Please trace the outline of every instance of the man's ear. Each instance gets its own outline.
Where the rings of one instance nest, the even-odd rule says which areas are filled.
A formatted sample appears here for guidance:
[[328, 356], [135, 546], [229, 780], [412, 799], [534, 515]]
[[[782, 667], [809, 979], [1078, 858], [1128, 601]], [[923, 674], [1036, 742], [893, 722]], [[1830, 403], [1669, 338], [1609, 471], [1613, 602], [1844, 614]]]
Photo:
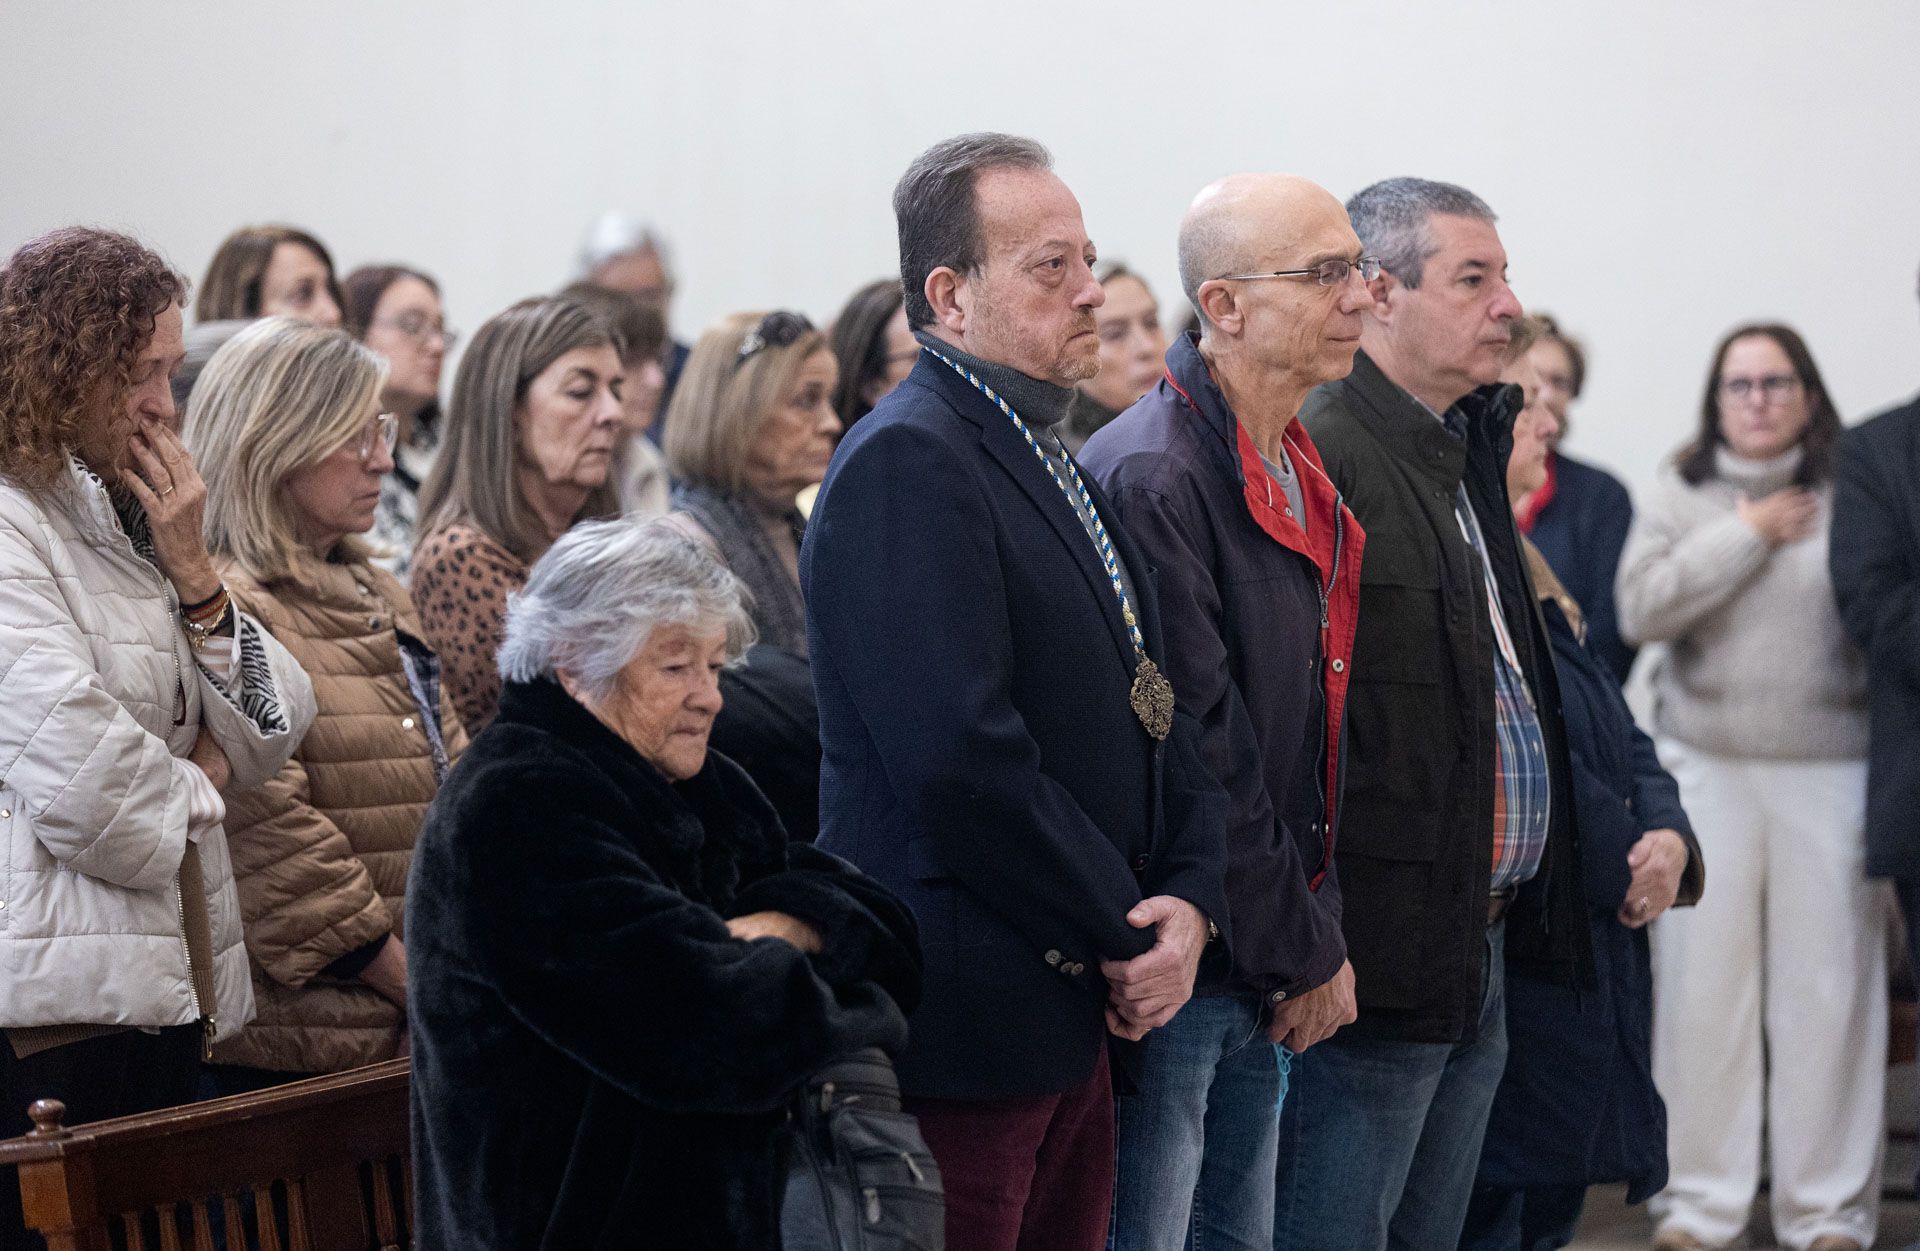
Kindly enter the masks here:
[[1369, 292], [1373, 299], [1373, 307], [1366, 313], [1377, 321], [1383, 323], [1391, 323], [1394, 303], [1400, 291], [1405, 289], [1393, 275], [1383, 269], [1380, 273], [1368, 286]]
[[1244, 326], [1244, 315], [1239, 308], [1230, 284], [1216, 279], [1202, 284], [1196, 291], [1205, 320], [1228, 335], [1237, 335]]
[[971, 292], [967, 278], [951, 267], [939, 266], [929, 273], [923, 287], [923, 292], [933, 312], [935, 322], [955, 335], [964, 335], [971, 301]]

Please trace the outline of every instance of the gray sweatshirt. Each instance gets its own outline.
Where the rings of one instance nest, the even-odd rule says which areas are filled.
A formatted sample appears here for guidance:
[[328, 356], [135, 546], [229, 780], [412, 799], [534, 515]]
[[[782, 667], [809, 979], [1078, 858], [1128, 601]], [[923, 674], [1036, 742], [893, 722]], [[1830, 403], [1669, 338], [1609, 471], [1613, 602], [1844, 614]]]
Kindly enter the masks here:
[[1815, 488], [1820, 505], [1813, 531], [1796, 543], [1771, 548], [1735, 511], [1738, 496], [1761, 498], [1789, 484], [1802, 456], [1798, 448], [1769, 461], [1742, 461], [1720, 448], [1714, 476], [1695, 487], [1668, 466], [1635, 517], [1618, 570], [1617, 603], [1621, 632], [1631, 643], [1671, 645], [1654, 675], [1658, 732], [1709, 752], [1740, 757], [1787, 760], [1852, 760], [1866, 757], [1867, 734], [1864, 661], [1846, 636], [1836, 610], [1827, 564], [1831, 505], [1830, 486]]

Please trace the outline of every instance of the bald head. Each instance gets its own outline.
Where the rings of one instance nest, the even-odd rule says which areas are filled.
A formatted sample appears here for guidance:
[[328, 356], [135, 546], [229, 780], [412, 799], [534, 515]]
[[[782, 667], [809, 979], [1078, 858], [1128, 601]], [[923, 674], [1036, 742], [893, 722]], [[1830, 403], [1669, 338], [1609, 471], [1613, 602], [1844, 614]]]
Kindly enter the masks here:
[[1308, 242], [1324, 235], [1330, 224], [1346, 224], [1346, 210], [1334, 196], [1314, 182], [1296, 176], [1271, 173], [1232, 174], [1202, 188], [1183, 217], [1177, 244], [1182, 287], [1206, 326], [1209, 322], [1198, 295], [1202, 283], [1229, 274], [1298, 267]]

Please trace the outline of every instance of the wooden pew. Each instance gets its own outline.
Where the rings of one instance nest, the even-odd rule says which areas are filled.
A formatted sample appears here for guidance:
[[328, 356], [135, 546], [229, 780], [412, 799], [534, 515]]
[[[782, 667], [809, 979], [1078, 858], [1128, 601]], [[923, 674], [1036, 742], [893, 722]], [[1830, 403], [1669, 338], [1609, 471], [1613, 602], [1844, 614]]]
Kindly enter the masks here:
[[17, 1165], [27, 1226], [43, 1234], [51, 1251], [215, 1251], [215, 1229], [223, 1230], [227, 1251], [396, 1251], [409, 1246], [412, 1223], [407, 1060], [402, 1059], [274, 1089], [69, 1128], [62, 1125], [63, 1104], [43, 1099], [29, 1110], [36, 1129], [22, 1137], [0, 1142], [0, 1165]]

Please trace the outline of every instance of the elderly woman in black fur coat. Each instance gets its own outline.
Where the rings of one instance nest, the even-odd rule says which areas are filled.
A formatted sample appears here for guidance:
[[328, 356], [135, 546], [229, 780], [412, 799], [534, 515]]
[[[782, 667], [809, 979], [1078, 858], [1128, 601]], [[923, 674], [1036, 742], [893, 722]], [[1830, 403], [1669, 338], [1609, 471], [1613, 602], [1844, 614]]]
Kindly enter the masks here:
[[785, 1104], [811, 1073], [858, 1048], [900, 1049], [919, 986], [919, 951], [910, 913], [881, 886], [828, 854], [788, 841], [766, 800], [736, 765], [707, 749], [722, 668], [744, 651], [752, 632], [736, 579], [670, 524], [609, 521], [576, 526], [541, 559], [509, 610], [500, 661], [505, 687], [498, 716], [449, 776], [418, 840], [409, 895], [409, 970], [418, 1241], [420, 1248], [776, 1247]]

